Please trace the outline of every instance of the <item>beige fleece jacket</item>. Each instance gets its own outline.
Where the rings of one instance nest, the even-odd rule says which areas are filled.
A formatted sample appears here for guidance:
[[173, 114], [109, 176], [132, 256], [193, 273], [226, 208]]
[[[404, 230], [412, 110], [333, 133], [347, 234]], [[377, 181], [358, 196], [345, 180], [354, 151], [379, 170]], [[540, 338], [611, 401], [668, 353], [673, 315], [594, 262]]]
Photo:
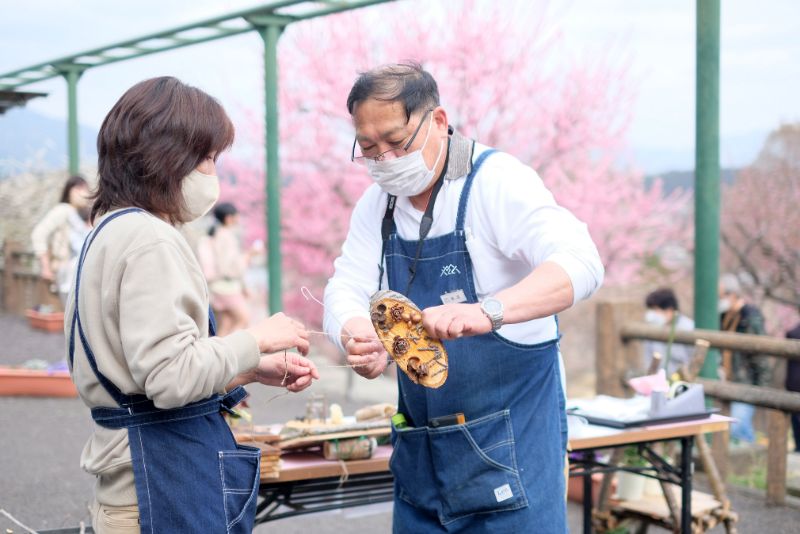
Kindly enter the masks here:
[[[223, 338], [208, 338], [208, 289], [199, 265], [189, 246], [176, 228], [151, 214], [139, 212], [122, 215], [105, 226], [94, 241], [84, 263], [80, 291], [81, 322], [101, 372], [125, 394], [144, 394], [162, 409], [179, 407], [224, 391], [226, 386], [235, 376], [256, 366], [259, 360], [259, 350], [255, 339], [249, 332], [239, 331]], [[126, 430], [110, 430], [95, 424], [94, 431], [82, 452], [81, 467], [97, 476], [96, 497], [101, 504], [116, 506], [137, 504]], [[81, 398], [88, 407], [116, 407], [116, 403], [99, 383], [90, 367], [76, 332], [75, 355], [71, 373]], [[74, 286], [66, 303], [65, 326], [67, 338], [74, 311]]]

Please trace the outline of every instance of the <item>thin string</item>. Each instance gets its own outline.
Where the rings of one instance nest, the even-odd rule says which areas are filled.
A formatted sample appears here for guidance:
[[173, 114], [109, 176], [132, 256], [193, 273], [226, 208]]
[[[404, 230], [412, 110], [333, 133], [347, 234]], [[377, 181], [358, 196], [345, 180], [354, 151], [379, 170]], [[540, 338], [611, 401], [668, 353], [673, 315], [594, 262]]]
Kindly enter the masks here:
[[287, 351], [288, 350], [284, 349], [284, 361], [285, 371], [281, 384], [282, 387], [286, 385], [286, 380], [287, 382], [289, 372], [288, 371], [288, 358]]
[[[316, 298], [306, 286], [301, 286], [300, 291], [306, 300], [312, 300], [320, 305], [327, 312], [327, 308], [323, 302]], [[316, 366], [319, 368], [351, 368], [362, 367], [368, 364], [346, 364], [344, 365], [328, 365]], [[347, 334], [347, 336], [341, 333], [339, 337], [355, 337], [331, 312], [329, 315]], [[308, 330], [308, 334], [312, 334], [325, 336], [329, 335], [325, 332]], [[388, 358], [386, 363], [390, 364], [394, 361], [390, 358]]]
[[277, 394], [271, 397], [264, 403], [263, 402], [264, 405], [268, 404], [278, 398], [289, 394], [290, 393], [288, 390]]
[[[307, 333], [312, 334], [324, 336], [328, 336], [328, 333], [320, 331], [307, 330]], [[340, 334], [340, 337], [346, 337], [348, 336], [344, 334]]]
[[[328, 311], [324, 303], [317, 299], [306, 286], [302, 286], [300, 289], [302, 295], [308, 300], [312, 300], [322, 306], [323, 310], [327, 313]], [[352, 333], [339, 321], [333, 313], [329, 313], [329, 315], [350, 337], [354, 337]]]
[[344, 484], [348, 480], [349, 476], [349, 472], [347, 467], [346, 462], [341, 459], [338, 459], [339, 465], [341, 466], [343, 473], [340, 478], [339, 483], [337, 489], [341, 489]]

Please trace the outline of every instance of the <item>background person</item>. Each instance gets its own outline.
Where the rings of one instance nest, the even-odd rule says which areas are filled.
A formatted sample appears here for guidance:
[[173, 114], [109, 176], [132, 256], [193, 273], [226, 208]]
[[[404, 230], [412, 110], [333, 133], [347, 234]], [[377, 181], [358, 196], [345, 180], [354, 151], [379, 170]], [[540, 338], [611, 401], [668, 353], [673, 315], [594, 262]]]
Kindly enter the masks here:
[[[554, 314], [589, 296], [602, 283], [603, 267], [585, 225], [556, 203], [536, 173], [509, 154], [499, 153], [459, 134], [450, 127], [434, 78], [415, 63], [384, 66], [359, 75], [346, 102], [356, 130], [352, 159], [365, 165], [374, 182], [356, 203], [345, 243], [325, 292], [325, 328], [333, 340], [344, 338], [348, 361], [360, 375], [374, 379], [386, 369], [388, 357], [369, 319], [368, 298], [381, 287], [405, 294], [423, 310], [423, 325], [433, 336], [445, 340], [449, 364], [447, 381], [438, 389], [426, 389], [398, 372], [399, 408], [411, 428], [393, 432], [394, 451], [391, 466], [395, 479], [394, 532], [525, 532], [535, 523], [541, 532], [565, 532], [565, 482], [566, 424], [563, 389], [559, 375], [558, 330]], [[467, 422], [456, 429], [431, 429], [431, 419], [463, 412]]]
[[[800, 392], [800, 361], [791, 358], [787, 363], [785, 386], [788, 391]], [[796, 412], [791, 414], [791, 422], [794, 441], [795, 445], [794, 452], [800, 453], [800, 413]], [[800, 340], [800, 322], [797, 325], [786, 333], [786, 338]]]
[[239, 236], [237, 232], [239, 224], [239, 214], [235, 205], [226, 202], [218, 204], [213, 210], [215, 224], [209, 229], [208, 236], [202, 238], [198, 244], [198, 256], [209, 286], [211, 304], [218, 320], [218, 335], [225, 335], [229, 332], [249, 326], [250, 317], [245, 280], [246, 271], [250, 262], [251, 254], [242, 251]]
[[[739, 280], [734, 274], [727, 273], [720, 276], [719, 289], [720, 330], [732, 332], [761, 335], [766, 335], [763, 315], [759, 309], [745, 300]], [[727, 380], [738, 383], [764, 387], [769, 387], [772, 376], [772, 369], [768, 357], [754, 353], [726, 350], [722, 352], [722, 369]], [[755, 410], [754, 406], [740, 402], [731, 402], [731, 416], [737, 420], [731, 425], [731, 439], [752, 443], [755, 439], [752, 421]]]
[[[645, 315], [645, 321], [656, 326], [665, 326], [674, 331], [679, 330], [690, 331], [695, 329], [693, 320], [680, 313], [677, 299], [672, 289], [668, 288], [661, 288], [650, 293], [646, 296], [645, 303], [647, 309]], [[665, 370], [668, 378], [684, 365], [688, 365], [692, 357], [694, 348], [690, 345], [672, 343], [668, 350], [668, 343], [656, 341], [645, 341], [644, 346], [644, 358], [645, 370], [650, 367], [654, 354], [658, 353], [662, 358], [661, 365]]]
[[314, 364], [302, 356], [283, 352], [295, 348], [302, 354], [308, 353], [308, 333], [301, 324], [280, 313], [224, 337], [215, 337], [205, 281], [196, 258], [175, 226], [201, 217], [218, 201], [219, 185], [215, 162], [219, 153], [231, 145], [235, 131], [220, 103], [203, 92], [168, 76], [139, 82], [124, 93], [105, 118], [98, 136], [98, 185], [91, 217], [96, 225], [85, 246], [67, 308], [68, 357], [72, 378], [96, 425], [84, 449], [80, 465], [97, 478], [92, 526], [98, 534], [211, 532], [248, 533], [252, 530], [259, 477], [259, 450], [237, 445], [220, 411], [229, 411], [247, 395], [240, 385], [255, 382], [301, 391], [319, 376]]
[[40, 274], [43, 279], [51, 283], [51, 291], [58, 294], [63, 304], [69, 291], [75, 264], [83, 242], [89, 231], [88, 218], [90, 207], [90, 193], [86, 179], [76, 175], [68, 178], [63, 188], [59, 203], [48, 211], [33, 229], [31, 236], [33, 250], [40, 263]]

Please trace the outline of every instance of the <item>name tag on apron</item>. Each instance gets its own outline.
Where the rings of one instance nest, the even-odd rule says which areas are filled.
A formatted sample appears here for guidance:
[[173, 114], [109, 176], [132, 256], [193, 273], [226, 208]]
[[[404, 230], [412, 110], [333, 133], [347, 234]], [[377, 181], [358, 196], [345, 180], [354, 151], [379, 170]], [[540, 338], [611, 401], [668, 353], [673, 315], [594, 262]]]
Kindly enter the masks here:
[[452, 291], [441, 295], [441, 301], [445, 304], [460, 303], [468, 301], [463, 290], [459, 289], [459, 290]]

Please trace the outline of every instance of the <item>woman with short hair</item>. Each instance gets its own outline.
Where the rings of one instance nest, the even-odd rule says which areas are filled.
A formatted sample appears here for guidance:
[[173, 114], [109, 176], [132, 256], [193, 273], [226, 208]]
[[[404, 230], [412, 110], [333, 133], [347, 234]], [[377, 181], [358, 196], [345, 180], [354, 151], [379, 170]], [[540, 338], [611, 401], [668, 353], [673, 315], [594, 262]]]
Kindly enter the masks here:
[[[98, 136], [99, 180], [91, 213], [95, 227], [82, 248], [74, 286], [67, 301], [66, 326], [70, 371], [82, 399], [90, 408], [96, 426], [82, 454], [81, 466], [97, 477], [92, 521], [97, 533], [252, 532], [259, 479], [259, 450], [237, 445], [222, 415], [245, 397], [244, 384], [258, 382], [300, 392], [319, 374], [308, 358], [308, 333], [301, 324], [279, 312], [248, 329], [217, 338], [206, 283], [195, 256], [176, 226], [203, 216], [217, 201], [219, 187], [215, 164], [218, 155], [232, 144], [234, 127], [220, 104], [210, 96], [171, 77], [160, 77], [137, 83], [122, 96], [105, 118]], [[300, 354], [285, 352], [295, 348]]]

